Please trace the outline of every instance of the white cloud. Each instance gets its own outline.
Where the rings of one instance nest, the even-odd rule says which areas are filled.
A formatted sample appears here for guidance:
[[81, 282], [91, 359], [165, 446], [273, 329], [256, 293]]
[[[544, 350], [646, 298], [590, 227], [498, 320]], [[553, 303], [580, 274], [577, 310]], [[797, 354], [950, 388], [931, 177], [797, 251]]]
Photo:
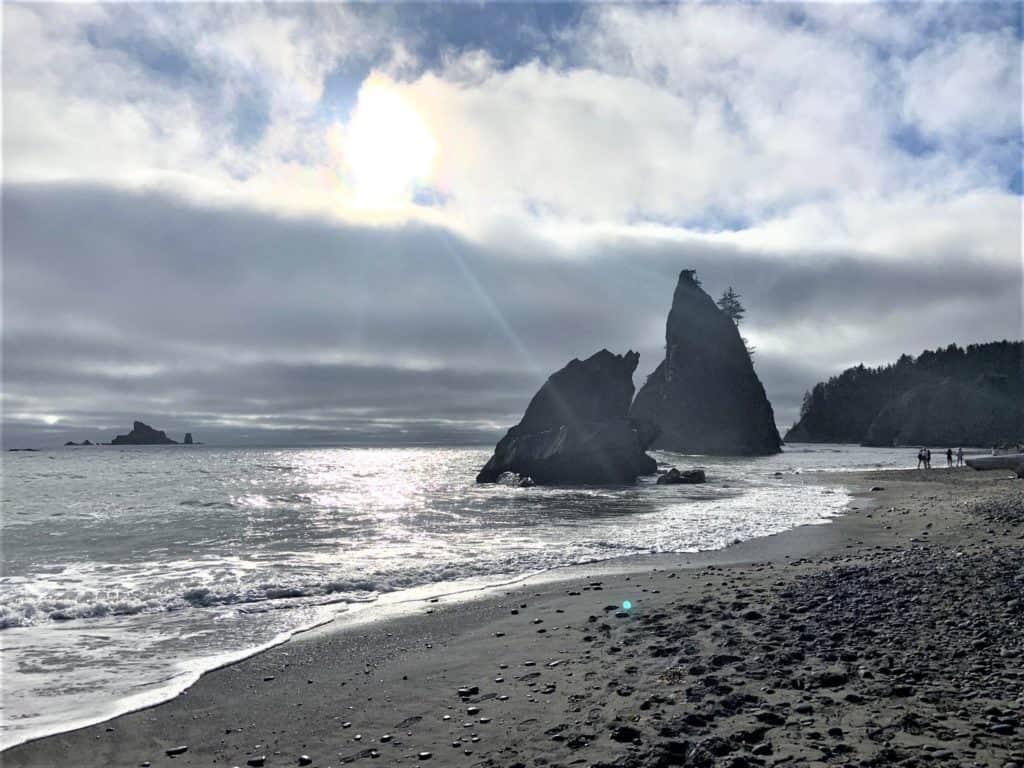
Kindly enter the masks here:
[[1021, 119], [1021, 96], [1020, 43], [1011, 29], [987, 34], [971, 33], [924, 50], [907, 64], [903, 73], [906, 91], [904, 107], [906, 117], [920, 127], [924, 133], [942, 138], [956, 138], [976, 142], [1020, 133]]
[[[998, 28], [928, 37], [936, 9], [888, 10], [875, 6], [786, 8], [712, 5], [643, 8], [595, 7], [563, 37], [564, 53], [543, 62], [526, 55], [515, 67], [502, 69], [486, 50], [446, 56], [439, 71], [418, 72], [406, 43], [341, 7], [171, 6], [122, 15], [88, 6], [61, 18], [48, 7], [12, 6], [7, 17], [8, 180], [73, 179], [175, 184], [195, 192], [219, 188], [273, 206], [338, 213], [328, 122], [322, 119], [325, 77], [342, 62], [384, 55], [399, 92], [419, 109], [440, 146], [436, 179], [455, 221], [541, 213], [568, 221], [621, 222], [650, 219], [681, 225], [740, 226], [784, 219], [788, 211], [816, 205], [824, 216], [852, 201], [886, 204], [904, 197], [942, 199], [1006, 183], [997, 177], [1007, 137], [1019, 123], [1019, 44], [1012, 33]], [[233, 111], [244, 96], [260, 102], [267, 112], [253, 143], [236, 143]], [[893, 140], [909, 126], [924, 136], [959, 137], [956, 148], [914, 155]], [[176, 55], [192, 72], [174, 78], [142, 65], [131, 44]], [[795, 11], [807, 12], [805, 23], [794, 23]]]

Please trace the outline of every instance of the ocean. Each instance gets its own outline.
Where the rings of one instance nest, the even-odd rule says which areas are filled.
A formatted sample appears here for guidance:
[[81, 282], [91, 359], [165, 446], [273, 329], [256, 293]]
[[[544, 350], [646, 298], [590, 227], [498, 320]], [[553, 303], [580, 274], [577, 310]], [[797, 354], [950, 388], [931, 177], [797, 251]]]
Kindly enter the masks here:
[[264, 649], [320, 622], [370, 612], [381, 598], [428, 586], [437, 593], [480, 588], [562, 566], [639, 554], [706, 550], [803, 525], [825, 523], [844, 508], [848, 495], [814, 482], [818, 471], [914, 466], [913, 451], [824, 445], [791, 445], [779, 456], [754, 459], [717, 459], [653, 452], [660, 461], [683, 468], [704, 466], [709, 482], [696, 486], [657, 486], [648, 478], [633, 486], [550, 488], [474, 484], [475, 473], [491, 454], [487, 448], [235, 448], [191, 446], [69, 448], [3, 455], [2, 575], [0, 579], [0, 644], [3, 678], [0, 748], [94, 722], [173, 697], [205, 671]]

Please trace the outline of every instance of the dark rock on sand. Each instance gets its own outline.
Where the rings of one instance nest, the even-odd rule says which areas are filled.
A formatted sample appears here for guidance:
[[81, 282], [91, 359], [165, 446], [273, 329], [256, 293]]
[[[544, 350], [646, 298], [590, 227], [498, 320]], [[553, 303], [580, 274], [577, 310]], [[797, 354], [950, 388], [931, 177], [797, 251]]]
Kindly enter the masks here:
[[620, 725], [613, 730], [611, 734], [611, 739], [621, 743], [630, 743], [641, 739], [641, 731], [634, 727], [626, 725]]
[[637, 395], [630, 412], [632, 418], [645, 420], [661, 429], [651, 447], [681, 452], [723, 455], [765, 455], [779, 452], [781, 444], [772, 409], [736, 325], [701, 288], [693, 270], [683, 270], [679, 277], [666, 327], [666, 358], [650, 376]]
[[658, 477], [657, 484], [698, 484], [706, 482], [706, 476], [704, 470], [700, 469], [685, 470], [681, 471], [674, 467], [664, 474]]
[[494, 454], [477, 476], [477, 483], [495, 482], [504, 472], [512, 472], [541, 484], [566, 483], [612, 483], [633, 482], [640, 474], [654, 474], [657, 463], [644, 452], [657, 432], [651, 426], [629, 418], [628, 411], [634, 388], [632, 377], [640, 357], [632, 350], [621, 356], [602, 350], [584, 361], [576, 359], [550, 377], [533, 398], [519, 424], [511, 428], [497, 445]]
[[133, 422], [133, 429], [128, 434], [122, 435], [117, 435], [111, 442], [112, 445], [144, 445], [177, 444], [176, 442], [168, 437], [165, 432], [153, 428], [139, 421]]

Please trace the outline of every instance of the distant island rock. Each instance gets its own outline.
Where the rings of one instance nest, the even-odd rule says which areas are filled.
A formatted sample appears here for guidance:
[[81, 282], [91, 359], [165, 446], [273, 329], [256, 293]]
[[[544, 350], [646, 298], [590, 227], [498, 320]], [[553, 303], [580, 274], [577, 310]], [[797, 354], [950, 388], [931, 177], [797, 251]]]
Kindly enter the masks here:
[[856, 443], [873, 446], [927, 445], [950, 446], [989, 446], [1016, 442], [1024, 437], [1024, 342], [1003, 341], [959, 347], [955, 345], [921, 353], [917, 358], [904, 354], [896, 363], [878, 368], [852, 367], [825, 382], [818, 383], [805, 395], [799, 421], [786, 433], [786, 441]]
[[89, 440], [87, 439], [79, 443], [72, 441], [68, 441], [63, 445], [68, 446], [74, 446], [78, 447], [91, 446], [95, 445]]
[[191, 432], [186, 432], [184, 438], [183, 444], [189, 445], [193, 444], [193, 437]]
[[134, 421], [132, 430], [128, 434], [122, 435], [118, 435], [112, 440], [111, 445], [150, 445], [177, 444], [177, 442], [169, 438], [165, 432], [155, 429], [139, 421]]
[[720, 455], [765, 455], [779, 453], [781, 444], [772, 408], [753, 366], [750, 355], [735, 323], [702, 288], [693, 270], [683, 270], [679, 277], [666, 327], [666, 357], [640, 390], [630, 412], [631, 417], [653, 423], [661, 432], [650, 447], [684, 453]]
[[632, 375], [639, 361], [639, 354], [631, 351], [619, 356], [603, 349], [584, 361], [575, 359], [551, 376], [531, 400], [522, 419], [497, 444], [494, 454], [477, 476], [478, 483], [494, 483], [507, 471], [541, 484], [576, 483], [633, 483], [639, 475], [656, 473], [656, 462], [644, 452], [658, 433], [649, 423], [630, 418], [628, 413], [634, 390]]

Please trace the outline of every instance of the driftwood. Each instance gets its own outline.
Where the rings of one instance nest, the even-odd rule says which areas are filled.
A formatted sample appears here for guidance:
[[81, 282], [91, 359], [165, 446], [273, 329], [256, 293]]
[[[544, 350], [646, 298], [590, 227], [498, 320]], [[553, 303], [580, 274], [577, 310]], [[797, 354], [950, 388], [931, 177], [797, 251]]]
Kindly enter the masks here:
[[1024, 453], [1012, 454], [968, 458], [965, 462], [968, 466], [976, 470], [1007, 469], [1016, 470], [1020, 465], [1024, 464]]

